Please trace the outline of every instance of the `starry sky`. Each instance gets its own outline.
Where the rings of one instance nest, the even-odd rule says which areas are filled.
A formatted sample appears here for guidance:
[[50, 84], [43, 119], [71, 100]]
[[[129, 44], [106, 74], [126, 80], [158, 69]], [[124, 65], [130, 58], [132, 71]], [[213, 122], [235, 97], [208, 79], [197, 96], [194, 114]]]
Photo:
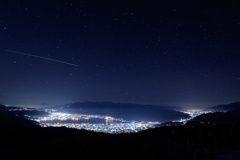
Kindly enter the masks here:
[[181, 1], [177, 0], [164, 1], [158, 0], [108, 0], [104, 1], [94, 0], [50, 0], [46, 1], [34, 0], [1, 0], [0, 5], [0, 103], [9, 105], [35, 107], [44, 107], [76, 102], [93, 101], [110, 101], [118, 103], [129, 103], [174, 106], [188, 108], [202, 108], [220, 104], [240, 101], [240, 2], [236, 0]]

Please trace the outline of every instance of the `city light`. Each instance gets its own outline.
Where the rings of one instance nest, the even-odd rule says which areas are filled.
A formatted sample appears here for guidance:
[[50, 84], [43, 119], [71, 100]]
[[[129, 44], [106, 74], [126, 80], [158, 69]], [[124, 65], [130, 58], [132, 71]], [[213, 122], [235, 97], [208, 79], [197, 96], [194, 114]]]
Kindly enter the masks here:
[[[70, 128], [83, 129], [91, 131], [109, 133], [113, 134], [120, 133], [133, 133], [151, 128], [156, 128], [154, 127], [159, 125], [157, 124], [162, 124], [159, 122], [151, 122], [143, 121], [139, 122], [134, 120], [130, 121], [125, 120], [121, 118], [116, 118], [108, 116], [98, 115], [75, 114], [63, 113], [53, 109], [44, 109], [46, 110], [37, 109], [21, 108], [21, 111], [23, 110], [27, 110], [44, 111], [48, 113], [49, 113], [49, 115], [44, 117], [40, 117], [25, 115], [24, 116], [31, 120], [33, 120], [39, 122], [41, 127], [63, 127]], [[197, 116], [204, 114], [211, 113], [211, 111], [192, 110], [189, 110], [185, 111], [180, 111], [182, 112], [189, 115], [191, 117], [187, 119], [181, 119], [177, 121], [172, 121], [175, 122], [183, 122], [183, 124]], [[90, 124], [91, 120], [103, 120], [102, 123], [91, 123]], [[10, 109], [10, 111], [19, 111], [20, 109]]]

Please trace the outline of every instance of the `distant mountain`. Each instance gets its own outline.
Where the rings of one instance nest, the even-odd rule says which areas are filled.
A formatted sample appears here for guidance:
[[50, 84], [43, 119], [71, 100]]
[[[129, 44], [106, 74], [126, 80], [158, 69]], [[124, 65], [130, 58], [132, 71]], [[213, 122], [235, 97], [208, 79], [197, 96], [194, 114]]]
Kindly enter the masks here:
[[206, 110], [217, 111], [227, 111], [236, 110], [240, 110], [240, 102], [236, 102], [234, 103], [223, 105], [219, 105], [212, 107], [206, 109]]
[[116, 108], [126, 109], [127, 108], [143, 108], [160, 109], [164, 109], [173, 110], [182, 109], [179, 107], [161, 106], [153, 105], [145, 105], [129, 103], [114, 103], [110, 101], [102, 102], [91, 102], [88, 101], [84, 102], [77, 102], [70, 104], [66, 105], [65, 108], [67, 107], [76, 108], [82, 107], [93, 108], [99, 108], [103, 109]]
[[147, 121], [156, 121], [163, 122], [167, 121], [178, 120], [182, 118], [187, 118], [190, 116], [181, 112], [175, 110], [177, 109], [180, 110], [180, 108], [174, 107], [165, 106], [145, 105], [126, 103], [101, 102], [77, 102], [75, 103], [69, 104], [55, 107], [55, 109], [57, 109], [62, 112], [72, 113], [83, 114], [94, 114], [107, 116], [111, 116], [117, 118], [122, 118], [126, 120]]

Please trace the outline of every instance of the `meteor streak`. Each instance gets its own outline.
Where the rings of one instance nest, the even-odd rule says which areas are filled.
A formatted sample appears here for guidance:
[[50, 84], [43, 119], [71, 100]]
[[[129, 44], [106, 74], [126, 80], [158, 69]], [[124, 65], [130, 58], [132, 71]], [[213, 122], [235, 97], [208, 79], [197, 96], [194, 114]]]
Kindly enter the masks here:
[[19, 54], [33, 57], [38, 58], [39, 58], [43, 59], [57, 62], [69, 65], [76, 66], [78, 65], [70, 63], [69, 63], [57, 60], [44, 57], [33, 55], [19, 52], [9, 50], [5, 50], [5, 51]]

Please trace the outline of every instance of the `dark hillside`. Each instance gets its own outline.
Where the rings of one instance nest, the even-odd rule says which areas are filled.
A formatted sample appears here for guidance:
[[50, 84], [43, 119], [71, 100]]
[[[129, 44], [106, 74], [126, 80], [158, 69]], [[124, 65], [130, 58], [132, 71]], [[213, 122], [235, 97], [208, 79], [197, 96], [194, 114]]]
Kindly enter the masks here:
[[236, 103], [225, 104], [227, 105], [222, 104], [224, 105], [219, 105], [212, 107], [206, 109], [206, 110], [217, 111], [229, 111], [236, 110], [240, 110], [240, 102], [234, 102]]
[[110, 134], [98, 133], [89, 131], [63, 128], [51, 128], [13, 127], [9, 128], [1, 127], [1, 133], [0, 155], [9, 157], [11, 159], [17, 159], [21, 157], [28, 159], [43, 158], [41, 159], [74, 158], [78, 156], [79, 159], [97, 159], [101, 158], [108, 159], [155, 159], [178, 160], [187, 159], [216, 157], [218, 153], [227, 154], [230, 149], [238, 149], [240, 140], [240, 125], [198, 125], [199, 126], [164, 127], [152, 129], [130, 134]]
[[240, 122], [240, 110], [232, 110], [234, 111], [222, 112], [217, 112], [205, 114], [203, 114], [194, 118], [195, 119], [193, 119], [188, 122], [195, 122], [193, 121], [202, 122], [210, 122], [216, 124], [239, 124]]
[[34, 121], [28, 120], [19, 116], [15, 116], [17, 115], [16, 112], [11, 112], [3, 110], [0, 110], [0, 125], [3, 126], [8, 126], [8, 127], [13, 125], [14, 126], [30, 126], [35, 127], [33, 126], [38, 126], [38, 123]]

